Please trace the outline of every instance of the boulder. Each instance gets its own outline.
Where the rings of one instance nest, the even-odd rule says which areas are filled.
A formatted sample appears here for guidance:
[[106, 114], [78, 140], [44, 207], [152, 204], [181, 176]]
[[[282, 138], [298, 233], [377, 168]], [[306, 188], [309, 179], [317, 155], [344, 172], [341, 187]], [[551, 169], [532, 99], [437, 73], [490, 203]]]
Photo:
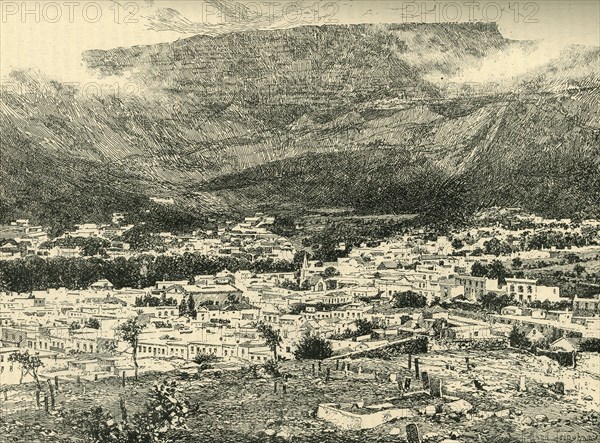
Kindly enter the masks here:
[[399, 435], [401, 431], [400, 432], [400, 428], [396, 427], [395, 427], [390, 430], [389, 435]]
[[287, 440], [291, 439], [292, 435], [292, 433], [289, 428], [285, 427], [278, 432], [277, 432], [276, 436], [285, 440]]
[[431, 416], [436, 414], [436, 406], [434, 405], [429, 405], [425, 407], [425, 414]]
[[526, 426], [532, 426], [534, 422], [534, 421], [531, 417], [527, 416], [525, 417], [524, 417], [521, 423]]
[[462, 414], [468, 412], [473, 408], [472, 404], [465, 400], [460, 399], [456, 401], [445, 404], [444, 407], [445, 411], [455, 413]]

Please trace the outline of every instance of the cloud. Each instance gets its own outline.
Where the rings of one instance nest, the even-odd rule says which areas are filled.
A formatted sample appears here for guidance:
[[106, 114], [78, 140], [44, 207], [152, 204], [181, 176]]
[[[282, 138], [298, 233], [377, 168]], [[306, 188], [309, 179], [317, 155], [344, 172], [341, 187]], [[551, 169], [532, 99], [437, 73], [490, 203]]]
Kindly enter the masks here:
[[328, 6], [331, 2], [325, 3], [319, 2], [308, 4], [303, 2], [293, 3], [248, 2], [246, 3], [217, 0], [208, 0], [202, 3], [202, 16], [200, 20], [193, 20], [175, 8], [160, 8], [148, 17], [147, 29], [159, 32], [170, 31], [188, 35], [190, 34], [217, 35], [229, 32], [249, 31], [253, 30], [286, 28], [303, 25], [319, 24]]

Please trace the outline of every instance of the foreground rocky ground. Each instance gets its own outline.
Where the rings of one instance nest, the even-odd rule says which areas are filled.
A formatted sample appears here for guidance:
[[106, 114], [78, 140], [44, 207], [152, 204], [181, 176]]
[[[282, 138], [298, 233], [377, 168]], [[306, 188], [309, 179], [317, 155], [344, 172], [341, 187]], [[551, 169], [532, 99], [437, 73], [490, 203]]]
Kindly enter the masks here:
[[[564, 395], [554, 393], [547, 384], [528, 379], [526, 391], [518, 391], [519, 376], [523, 373], [542, 369], [547, 372], [549, 363], [531, 356], [502, 351], [484, 353], [458, 351], [420, 356], [422, 370], [442, 379], [447, 394], [463, 399], [473, 407], [468, 411], [436, 413], [425, 410], [423, 399], [407, 405], [415, 410], [414, 418], [393, 421], [369, 430], [343, 431], [330, 423], [316, 418], [318, 403], [339, 403], [343, 408], [351, 409], [353, 403], [364, 402], [365, 406], [399, 397], [397, 382], [389, 380], [391, 372], [401, 377], [415, 375], [407, 367], [407, 358], [403, 356], [390, 360], [363, 359], [350, 361], [351, 371], [347, 379], [342, 371], [335, 371], [335, 362], [324, 362], [320, 374], [316, 368], [313, 375], [312, 362], [286, 362], [281, 365], [283, 371], [290, 374], [283, 391], [283, 382], [279, 380], [276, 393], [273, 379], [254, 374], [252, 370], [210, 371], [191, 376], [183, 372], [142, 374], [138, 381], [128, 380], [125, 389], [116, 378], [81, 384], [63, 383], [56, 395], [56, 410], [46, 413], [43, 406], [36, 408], [33, 385], [23, 385], [10, 390], [8, 402], [1, 395], [0, 442], [42, 443], [87, 441], [81, 431], [68, 424], [63, 415], [70, 410], [88, 410], [94, 406], [101, 406], [111, 412], [117, 421], [120, 417], [119, 398], [123, 398], [129, 413], [139, 411], [152, 384], [166, 380], [177, 380], [179, 395], [199, 408], [187, 421], [188, 431], [174, 435], [170, 441], [193, 442], [263, 442], [267, 441], [330, 442], [406, 442], [405, 427], [408, 422], [417, 423], [426, 442], [454, 441], [463, 442], [529, 442], [600, 441], [600, 422], [596, 403], [579, 392], [567, 389]], [[472, 367], [466, 368], [464, 356], [469, 357]], [[330, 379], [326, 380], [326, 368], [330, 369]], [[355, 374], [359, 365], [363, 376]], [[413, 387], [421, 385], [414, 378]], [[432, 405], [441, 400], [431, 398]]]

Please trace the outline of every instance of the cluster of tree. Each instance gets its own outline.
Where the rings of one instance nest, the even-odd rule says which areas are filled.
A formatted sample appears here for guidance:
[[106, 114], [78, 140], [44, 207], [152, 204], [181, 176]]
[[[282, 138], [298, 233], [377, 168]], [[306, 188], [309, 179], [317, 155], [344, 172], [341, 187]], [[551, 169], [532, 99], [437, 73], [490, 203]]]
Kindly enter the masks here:
[[66, 236], [64, 237], [58, 238], [52, 241], [44, 242], [40, 247], [48, 249], [57, 246], [64, 248], [72, 248], [79, 247], [83, 256], [98, 256], [107, 257], [106, 249], [110, 247], [111, 243], [109, 240], [103, 238], [91, 237], [87, 238], [81, 237], [76, 237]]
[[379, 334], [373, 330], [378, 329], [382, 327], [378, 321], [376, 320], [369, 321], [365, 319], [359, 319], [354, 322], [356, 329], [354, 330], [347, 328], [344, 332], [332, 335], [330, 339], [339, 340], [346, 340], [351, 339], [362, 336], [369, 335], [374, 339], [379, 338]]
[[396, 308], [421, 308], [426, 307], [427, 303], [427, 298], [424, 296], [413, 291], [408, 291], [398, 292], [394, 293], [392, 305]]
[[[407, 233], [409, 229], [409, 220], [385, 219], [371, 218], [368, 217], [364, 218], [358, 218], [338, 220], [329, 222], [323, 230], [318, 231], [302, 241], [305, 246], [310, 246], [314, 253], [313, 259], [320, 260], [324, 262], [336, 261], [337, 258], [344, 257], [350, 252], [353, 246], [358, 246], [362, 243], [374, 246], [378, 244], [381, 240], [400, 233]], [[339, 243], [345, 243], [345, 248], [339, 249]]]
[[131, 249], [137, 251], [146, 251], [165, 252], [167, 248], [164, 238], [154, 232], [150, 231], [148, 227], [144, 225], [138, 225], [127, 231], [121, 236], [121, 240], [129, 244]]
[[0, 290], [23, 292], [63, 287], [70, 289], [84, 289], [101, 278], [109, 279], [117, 289], [124, 287], [134, 287], [139, 288], [152, 286], [159, 280], [189, 280], [199, 274], [214, 274], [226, 268], [233, 272], [240, 270], [249, 270], [253, 272], [291, 272], [294, 268], [291, 262], [266, 259], [252, 261], [230, 257], [212, 257], [197, 253], [185, 253], [180, 255], [160, 255], [142, 254], [128, 258], [120, 257], [106, 259], [94, 257], [88, 258], [78, 258], [58, 257], [45, 259], [37, 256], [30, 256], [20, 259], [0, 261]]
[[[93, 317], [90, 317], [84, 322], [83, 327], [88, 328], [96, 329], [100, 329], [101, 325], [99, 320]], [[81, 329], [82, 326], [80, 322], [74, 321], [69, 325], [69, 331], [72, 332]]]
[[91, 317], [87, 319], [83, 327], [95, 329], [100, 329], [101, 325], [99, 320], [93, 317]]
[[583, 352], [593, 352], [600, 353], [600, 339], [596, 338], [592, 338], [584, 340], [580, 344], [580, 351]]
[[177, 306], [177, 301], [172, 297], [166, 297], [166, 293], [163, 293], [160, 298], [151, 294], [146, 294], [143, 296], [136, 297], [135, 302], [135, 307], [150, 307], [173, 306]]
[[501, 241], [495, 238], [493, 238], [483, 243], [484, 248], [483, 250], [485, 254], [492, 255], [496, 256], [507, 255], [514, 252], [514, 248], [506, 241]]
[[529, 303], [528, 302], [528, 307], [535, 309], [542, 309], [547, 311], [554, 310], [560, 311], [572, 308], [572, 300], [562, 300], [558, 302], [552, 302], [548, 300], [541, 301], [539, 300], [535, 300]]
[[306, 291], [310, 289], [310, 284], [308, 280], [304, 280], [300, 285], [299, 283], [295, 281], [286, 280], [284, 281], [279, 283], [279, 287], [290, 290], [295, 291]]
[[193, 295], [189, 294], [180, 301], [179, 308], [179, 317], [188, 317], [192, 319], [196, 319], [197, 315], [196, 304]]
[[309, 334], [305, 334], [300, 341], [294, 353], [294, 355], [297, 360], [306, 360], [311, 359], [322, 360], [331, 357], [333, 354], [332, 346], [329, 341], [316, 335]]
[[557, 270], [552, 272], [538, 272], [530, 274], [532, 278], [536, 278], [539, 285], [554, 286], [560, 286], [561, 290], [561, 296], [573, 298], [576, 294], [581, 297], [590, 297], [598, 293], [598, 284], [600, 284], [600, 273], [587, 273], [584, 278], [578, 277], [575, 273], [561, 270]]
[[502, 262], [497, 260], [493, 260], [492, 262], [486, 265], [478, 261], [472, 265], [471, 274], [472, 276], [481, 277], [485, 277], [491, 279], [497, 279], [499, 284], [502, 285], [506, 284], [506, 278], [512, 277], [512, 273], [505, 268]]
[[275, 219], [274, 223], [269, 227], [269, 230], [277, 235], [289, 238], [294, 236], [296, 233], [296, 222], [293, 216], [287, 215], [278, 215]]
[[534, 233], [524, 232], [521, 236], [520, 241], [522, 250], [530, 250], [549, 249], [553, 247], [557, 249], [568, 249], [572, 247], [579, 247], [597, 243], [595, 237], [597, 233], [597, 229], [587, 227], [582, 229], [582, 233], [573, 232], [550, 231], [552, 230], [532, 232]]
[[509, 306], [515, 303], [515, 299], [507, 294], [498, 294], [493, 292], [489, 292], [481, 296], [480, 302], [483, 308], [489, 311], [493, 311], [499, 313], [504, 307]]
[[566, 254], [565, 253], [564, 259], [565, 257], [566, 262], [570, 264], [574, 264], [580, 262], [581, 260], [581, 256], [580, 258], [577, 254], [570, 252]]

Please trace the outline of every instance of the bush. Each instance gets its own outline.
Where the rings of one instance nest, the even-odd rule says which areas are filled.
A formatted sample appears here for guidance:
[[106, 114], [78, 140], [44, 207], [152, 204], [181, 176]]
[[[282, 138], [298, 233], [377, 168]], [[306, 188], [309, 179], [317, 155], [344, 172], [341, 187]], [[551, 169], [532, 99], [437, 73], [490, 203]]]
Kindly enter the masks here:
[[278, 368], [277, 363], [275, 360], [268, 360], [262, 366], [266, 373], [271, 376], [277, 378], [281, 377], [281, 373]]
[[210, 369], [213, 367], [213, 363], [214, 363], [220, 359], [216, 355], [212, 354], [199, 353], [194, 357], [193, 362], [199, 365], [199, 370]]
[[516, 326], [514, 326], [510, 333], [509, 338], [510, 346], [515, 348], [528, 349], [531, 347], [531, 343], [526, 337], [525, 333], [518, 330]]
[[186, 430], [185, 421], [191, 412], [188, 402], [177, 399], [177, 388], [175, 382], [167, 383], [160, 385], [155, 385], [149, 395], [149, 401], [142, 412], [136, 412], [132, 416], [128, 416], [125, 403], [121, 401], [121, 409], [122, 421], [118, 424], [111, 413], [100, 407], [95, 407], [87, 411], [82, 412], [73, 410], [64, 414], [65, 423], [74, 429], [80, 430], [80, 436], [84, 441], [92, 443], [122, 443], [126, 442], [165, 443], [171, 441], [180, 441], [181, 435], [177, 435]]

